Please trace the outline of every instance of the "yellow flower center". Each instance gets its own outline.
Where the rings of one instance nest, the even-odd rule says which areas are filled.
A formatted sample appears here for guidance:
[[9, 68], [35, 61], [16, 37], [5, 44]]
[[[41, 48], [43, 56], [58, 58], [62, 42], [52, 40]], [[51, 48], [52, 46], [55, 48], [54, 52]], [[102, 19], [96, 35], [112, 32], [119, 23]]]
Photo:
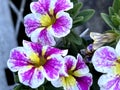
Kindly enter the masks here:
[[115, 65], [113, 68], [115, 74], [120, 75], [120, 58], [118, 58], [118, 60], [114, 63]]
[[49, 13], [50, 13], [50, 15], [48, 14], [42, 15], [41, 19], [41, 23], [43, 27], [48, 27], [55, 23], [56, 19], [56, 18], [53, 13], [53, 12], [52, 8]]
[[41, 57], [36, 53], [31, 53], [30, 57], [29, 57], [31, 60], [32, 64], [36, 66], [37, 67], [44, 65], [46, 63], [46, 59], [42, 56]]
[[76, 79], [71, 75], [67, 76], [69, 77], [62, 77], [62, 82], [63, 86], [67, 89], [66, 90], [70, 88], [71, 86], [75, 86], [76, 82]]

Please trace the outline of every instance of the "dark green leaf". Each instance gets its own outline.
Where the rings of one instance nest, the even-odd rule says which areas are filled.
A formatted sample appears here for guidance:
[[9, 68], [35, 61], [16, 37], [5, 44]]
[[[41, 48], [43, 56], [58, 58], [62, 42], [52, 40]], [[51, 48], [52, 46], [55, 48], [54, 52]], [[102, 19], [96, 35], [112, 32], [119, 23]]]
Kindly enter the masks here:
[[45, 90], [45, 87], [43, 86], [41, 86], [37, 89], [35, 90]]
[[17, 83], [19, 83], [19, 79], [17, 74], [15, 74], [14, 77], [14, 81]]
[[72, 0], [70, 1], [74, 3], [73, 4], [79, 3], [78, 2], [78, 0]]
[[47, 82], [45, 86], [45, 90], [64, 90], [62, 87], [58, 88], [53, 87], [50, 82]]
[[109, 14], [110, 16], [114, 14], [114, 9], [111, 7], [109, 7]]
[[113, 8], [116, 13], [119, 13], [120, 9], [120, 0], [114, 0], [113, 4]]
[[73, 24], [76, 24], [83, 21], [84, 17], [82, 16], [78, 17], [77, 17], [73, 20]]
[[18, 86], [17, 84], [14, 88], [14, 90], [34, 90], [36, 89], [31, 89], [30, 87], [20, 84]]
[[88, 10], [84, 10], [79, 13], [79, 16], [84, 16], [84, 18], [83, 22], [85, 22], [89, 20], [94, 14], [96, 12], [92, 9], [86, 9]]
[[18, 85], [14, 87], [14, 90], [21, 90], [22, 86], [21, 88], [21, 85]]
[[76, 16], [76, 14], [77, 16], [82, 6], [82, 3], [80, 2], [78, 3], [76, 3], [72, 9], [68, 11], [70, 14], [72, 18], [73, 16], [73, 20]]
[[103, 19], [108, 25], [110, 27], [113, 29], [115, 28], [111, 20], [110, 19], [110, 18], [107, 14], [103, 13], [101, 13], [101, 16]]
[[72, 31], [71, 32], [71, 33], [65, 37], [68, 42], [78, 45], [81, 45], [82, 41], [82, 40], [79, 35], [78, 35]]
[[83, 20], [77, 23], [73, 24], [73, 27], [76, 27], [86, 22], [94, 15], [95, 11], [92, 9], [86, 9], [88, 10], [84, 10], [79, 13], [76, 17], [77, 18], [78, 17], [82, 17], [80, 16], [84, 17]]
[[116, 14], [115, 14], [111, 16], [111, 20], [116, 28], [117, 27], [120, 25], [120, 16]]

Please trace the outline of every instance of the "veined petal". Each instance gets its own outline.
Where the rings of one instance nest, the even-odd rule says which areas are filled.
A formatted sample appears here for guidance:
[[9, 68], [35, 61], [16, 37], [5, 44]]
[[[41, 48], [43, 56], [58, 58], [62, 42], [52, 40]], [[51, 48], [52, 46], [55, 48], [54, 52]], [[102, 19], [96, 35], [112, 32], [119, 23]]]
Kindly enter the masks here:
[[73, 73], [74, 76], [79, 77], [84, 75], [88, 73], [89, 73], [89, 69], [85, 63], [81, 55], [79, 53], [77, 56], [77, 62], [76, 67]]
[[7, 64], [10, 70], [14, 72], [18, 71], [19, 69], [24, 67], [25, 66], [30, 65], [29, 60], [26, 56], [25, 52], [24, 51], [23, 47], [18, 47], [11, 50], [9, 61], [8, 59]]
[[55, 87], [62, 87], [62, 78], [59, 78], [59, 79], [52, 81], [51, 80], [51, 84]]
[[56, 43], [52, 35], [45, 29], [43, 30], [39, 33], [38, 39], [39, 37], [39, 42], [43, 45], [47, 45], [54, 46]]
[[67, 70], [65, 71], [69, 71], [69, 70], [73, 71], [76, 67], [77, 59], [76, 61], [75, 57], [69, 55], [64, 58], [65, 60], [65, 65]]
[[114, 49], [114, 48], [107, 46], [103, 46], [105, 47], [102, 47], [96, 50], [92, 58], [92, 62], [96, 70], [103, 73], [111, 73], [112, 74], [113, 73], [113, 69], [112, 68], [114, 65], [114, 63], [117, 59], [117, 55]]
[[120, 40], [119, 40], [116, 46], [115, 50], [117, 53], [118, 58], [120, 55]]
[[28, 55], [32, 53], [30, 52], [38, 53], [40, 56], [42, 53], [42, 45], [38, 43], [31, 42], [24, 40], [23, 41], [23, 45], [25, 49], [26, 54], [28, 54]]
[[102, 75], [99, 79], [98, 81], [98, 85], [99, 85], [101, 89], [99, 90], [120, 90], [120, 76], [113, 75], [105, 74], [106, 75]]
[[72, 28], [72, 19], [69, 15], [68, 13], [64, 12], [58, 12], [56, 16], [56, 20], [54, 24], [50, 27], [48, 28], [53, 36], [56, 37], [61, 38], [59, 37], [63, 37], [70, 33], [70, 29]]
[[38, 29], [32, 33], [31, 37], [31, 41], [36, 42], [38, 42], [42, 45], [47, 45], [54, 46], [56, 43], [53, 36], [44, 28], [40, 28]]
[[51, 1], [49, 0], [40, 0], [36, 2], [32, 2], [30, 5], [30, 8], [32, 12], [33, 13], [37, 13], [44, 14], [49, 12], [50, 4]]
[[77, 82], [77, 86], [79, 89], [77, 90], [90, 90], [90, 86], [92, 85], [92, 76], [89, 72], [89, 74], [85, 76], [79, 77], [76, 78]]
[[63, 80], [61, 81], [64, 88], [64, 90], [79, 90], [77, 86], [77, 84], [76, 80], [73, 76], [69, 75], [71, 76], [65, 77], [60, 78]]
[[48, 46], [45, 46], [44, 51], [47, 51], [45, 53], [45, 57], [48, 57], [52, 55], [57, 55], [66, 56], [68, 52], [68, 50], [60, 50], [60, 49]]
[[62, 69], [63, 64], [62, 60], [63, 62], [63, 58], [60, 56], [55, 55], [57, 56], [53, 57], [46, 61], [45, 65], [43, 66], [44, 68], [44, 74], [47, 79], [47, 80], [51, 81], [55, 80], [59, 78], [59, 74], [61, 67]]
[[36, 18], [38, 17], [34, 14], [29, 14], [24, 17], [24, 22], [25, 30], [26, 34], [30, 37], [32, 32], [34, 32], [38, 27], [39, 29], [41, 25], [39, 19]]
[[59, 12], [60, 11], [66, 11], [71, 9], [72, 7], [73, 9], [73, 3], [69, 1], [71, 0], [56, 0], [55, 6], [54, 10], [55, 14]]
[[79, 53], [77, 56], [77, 62], [76, 69], [82, 69], [87, 67], [87, 66], [84, 61], [81, 55]]
[[44, 77], [41, 71], [37, 68], [35, 68], [31, 66], [32, 67], [25, 67], [19, 70], [18, 73], [19, 79], [22, 84], [23, 82], [23, 84], [28, 86], [32, 88], [36, 88], [40, 86], [40, 85], [44, 83]]

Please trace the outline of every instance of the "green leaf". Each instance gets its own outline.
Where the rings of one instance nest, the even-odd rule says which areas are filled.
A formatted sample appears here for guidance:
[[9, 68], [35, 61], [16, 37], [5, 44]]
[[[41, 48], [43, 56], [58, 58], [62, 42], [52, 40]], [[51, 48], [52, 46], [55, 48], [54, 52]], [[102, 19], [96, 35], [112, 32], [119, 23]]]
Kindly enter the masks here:
[[120, 9], [120, 0], [114, 0], [113, 5], [114, 6], [112, 6], [115, 12], [118, 13], [119, 13]]
[[111, 7], [109, 7], [109, 14], [110, 16], [114, 14], [114, 9]]
[[45, 86], [45, 90], [64, 90], [62, 87], [58, 88], [53, 87], [50, 82], [47, 82]]
[[17, 74], [14, 74], [14, 81], [17, 83], [19, 83], [19, 79]]
[[45, 87], [43, 86], [41, 86], [37, 89], [35, 90], [45, 90]]
[[84, 17], [82, 16], [78, 17], [77, 17], [73, 20], [73, 24], [76, 24], [83, 21]]
[[103, 19], [108, 25], [110, 27], [113, 29], [115, 29], [115, 28], [111, 20], [110, 19], [109, 15], [105, 14], [106, 13], [101, 13], [101, 16]]
[[70, 1], [74, 3], [73, 4], [79, 3], [78, 2], [78, 0], [72, 0]]
[[95, 11], [92, 9], [86, 9], [88, 10], [84, 10], [79, 13], [76, 17], [77, 18], [82, 16], [83, 18], [84, 16], [83, 20], [74, 24], [73, 23], [73, 27], [76, 27], [86, 22], [94, 15]]
[[76, 3], [73, 8], [68, 11], [70, 14], [72, 18], [73, 16], [73, 19], [77, 16], [82, 6], [82, 3], [80, 2], [78, 3]]
[[88, 10], [84, 10], [79, 13], [79, 16], [84, 16], [84, 18], [83, 22], [85, 22], [89, 20], [94, 14], [96, 12], [92, 9], [86, 9]]
[[82, 44], [82, 40], [79, 35], [78, 35], [72, 31], [71, 32], [71, 33], [65, 37], [67, 42], [74, 43], [72, 44], [81, 45]]
[[14, 87], [14, 90], [20, 90], [21, 89], [21, 85], [18, 85]]
[[113, 22], [114, 26], [118, 27], [120, 24], [120, 16], [116, 14], [115, 14], [111, 16], [111, 21]]
[[34, 90], [36, 89], [31, 89], [31, 88], [22, 84], [18, 84], [20, 85], [16, 85], [13, 90]]

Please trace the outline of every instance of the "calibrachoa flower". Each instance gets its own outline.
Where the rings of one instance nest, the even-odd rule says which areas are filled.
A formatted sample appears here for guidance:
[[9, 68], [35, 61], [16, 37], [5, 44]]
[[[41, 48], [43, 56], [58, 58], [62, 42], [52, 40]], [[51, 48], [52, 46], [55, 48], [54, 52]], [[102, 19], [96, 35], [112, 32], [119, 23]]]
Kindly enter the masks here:
[[27, 15], [25, 18], [24, 22], [26, 34], [29, 35], [27, 36], [32, 38], [30, 39], [34, 42], [39, 42], [43, 45], [49, 45], [54, 46], [56, 43], [54, 39], [54, 37], [60, 38], [66, 36], [68, 33], [69, 35], [70, 30], [72, 27], [72, 19], [69, 15], [69, 14], [65, 12], [63, 12], [68, 10], [72, 8], [73, 8], [73, 3], [68, 0], [40, 0], [36, 2], [32, 2], [30, 5], [30, 8], [32, 12], [32, 13]]
[[54, 81], [52, 81], [53, 86], [58, 87], [63, 86], [65, 90], [89, 90], [90, 87], [92, 83], [92, 76], [89, 72], [89, 70], [87, 66], [84, 62], [83, 59], [80, 54], [77, 55], [77, 59], [76, 61], [75, 57], [71, 56], [70, 55], [65, 57], [65, 62], [64, 71], [65, 69], [64, 73], [62, 73], [60, 74], [60, 78]]
[[98, 85], [99, 85], [101, 89], [99, 90], [120, 90], [120, 40], [117, 44], [115, 49], [109, 46], [104, 46], [96, 50], [92, 58], [92, 62], [96, 70], [100, 72], [105, 73], [105, 74], [100, 77], [98, 81]]
[[59, 72], [63, 65], [63, 60], [64, 60], [62, 56], [65, 56], [67, 54], [67, 50], [61, 50], [48, 46], [41, 46], [40, 44], [26, 41], [23, 41], [23, 47], [19, 47], [15, 48], [11, 51], [10, 57], [7, 63], [8, 66], [11, 71], [16, 72], [18, 71], [18, 75], [20, 82], [24, 84], [25, 85], [30, 86], [32, 88], [36, 88], [40, 86], [44, 82], [45, 78], [50, 81], [54, 80], [59, 78]]
[[116, 38], [116, 34], [114, 33], [107, 33], [103, 34], [95, 32], [91, 32], [90, 35], [90, 37], [94, 40], [93, 45], [93, 50], [95, 50], [99, 48], [105, 44], [105, 43], [109, 43], [115, 40]]

